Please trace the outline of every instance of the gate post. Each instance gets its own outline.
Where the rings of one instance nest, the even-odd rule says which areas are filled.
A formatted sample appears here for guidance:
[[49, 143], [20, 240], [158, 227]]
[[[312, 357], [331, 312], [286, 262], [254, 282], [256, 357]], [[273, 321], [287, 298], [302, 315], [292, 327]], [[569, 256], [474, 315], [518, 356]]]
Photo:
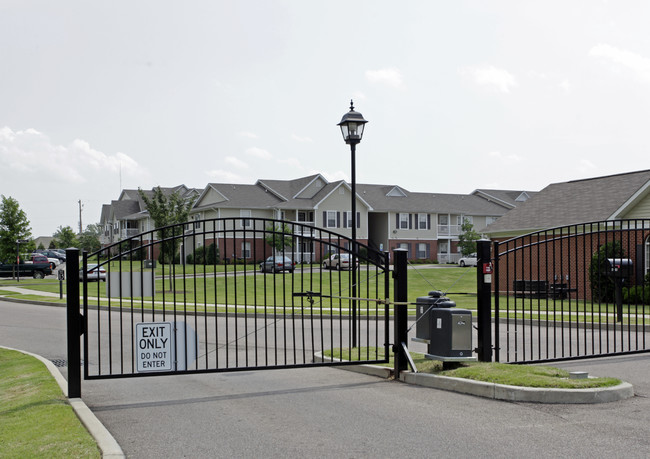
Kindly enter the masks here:
[[477, 313], [478, 338], [478, 360], [482, 362], [490, 362], [492, 359], [491, 315], [492, 275], [492, 267], [490, 251], [492, 243], [488, 240], [479, 240], [477, 243]]
[[66, 278], [67, 296], [67, 357], [68, 389], [68, 398], [77, 398], [81, 397], [81, 352], [80, 337], [82, 333], [82, 315], [80, 314], [79, 287], [79, 249], [75, 248], [68, 248], [66, 251], [66, 268], [67, 274]]
[[402, 343], [406, 343], [408, 336], [408, 307], [406, 304], [408, 298], [407, 253], [406, 249], [396, 249], [393, 251], [394, 257], [394, 266], [393, 270], [394, 288], [394, 342], [393, 346], [394, 358], [394, 373], [395, 379], [399, 379], [400, 372], [408, 369], [408, 361], [403, 348]]

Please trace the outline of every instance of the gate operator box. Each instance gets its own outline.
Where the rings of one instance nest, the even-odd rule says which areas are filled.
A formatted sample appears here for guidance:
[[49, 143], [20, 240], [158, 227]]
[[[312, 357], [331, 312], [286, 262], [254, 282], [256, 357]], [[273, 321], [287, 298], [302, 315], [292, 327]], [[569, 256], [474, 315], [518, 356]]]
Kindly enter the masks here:
[[428, 344], [426, 357], [435, 360], [440, 360], [444, 362], [453, 361], [472, 361], [477, 359], [473, 357], [472, 338], [472, 311], [465, 309], [456, 309], [456, 304], [439, 291], [431, 291], [427, 297], [418, 297], [416, 301], [416, 337], [412, 340]]
[[440, 291], [431, 291], [427, 297], [418, 297], [416, 301], [416, 338], [425, 342], [429, 340], [432, 332], [431, 326], [430, 311], [435, 308], [453, 308], [457, 305], [448, 298]]
[[472, 318], [471, 311], [464, 309], [454, 309], [432, 309], [430, 319], [431, 333], [428, 346], [428, 354], [433, 357], [472, 357]]

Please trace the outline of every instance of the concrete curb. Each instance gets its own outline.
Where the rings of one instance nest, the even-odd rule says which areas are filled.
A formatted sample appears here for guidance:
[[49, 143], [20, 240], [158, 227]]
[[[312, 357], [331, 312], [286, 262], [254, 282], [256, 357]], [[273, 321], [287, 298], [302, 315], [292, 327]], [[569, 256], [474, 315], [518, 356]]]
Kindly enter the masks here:
[[[365, 364], [363, 365], [343, 365], [336, 368], [343, 369], [341, 370], [351, 371], [378, 377], [385, 379], [389, 379], [392, 375], [393, 371], [392, 368], [383, 366], [375, 365]], [[316, 352], [314, 355], [314, 362], [343, 362], [341, 359], [329, 357], [324, 357], [321, 352]]]
[[[102, 454], [102, 458], [121, 459], [126, 457], [121, 448], [110, 432], [104, 426], [94, 414], [80, 398], [72, 398], [67, 400], [77, 416], [97, 443]], [[50, 361], [38, 355], [23, 350], [0, 346], [1, 348], [16, 351], [33, 357], [43, 362], [58, 384], [64, 394], [68, 393], [67, 382], [57, 367]]]
[[[623, 400], [634, 396], [633, 386], [627, 382], [611, 387], [587, 389], [571, 389], [537, 388], [514, 386], [478, 381], [468, 379], [405, 371], [400, 376], [400, 380], [405, 383], [477, 396], [491, 399], [515, 402], [524, 402], [554, 404], [587, 404], [606, 403]], [[375, 365], [346, 365], [337, 368], [389, 379], [393, 374], [393, 368]], [[338, 358], [323, 357], [322, 352], [314, 353], [314, 362], [321, 362], [330, 361], [341, 362]]]
[[403, 372], [400, 376], [400, 380], [407, 383], [478, 396], [491, 399], [518, 402], [528, 402], [554, 404], [586, 404], [605, 403], [623, 400], [634, 396], [633, 386], [627, 382], [611, 387], [587, 389], [572, 389], [538, 388], [512, 386], [458, 378], [420, 373]]

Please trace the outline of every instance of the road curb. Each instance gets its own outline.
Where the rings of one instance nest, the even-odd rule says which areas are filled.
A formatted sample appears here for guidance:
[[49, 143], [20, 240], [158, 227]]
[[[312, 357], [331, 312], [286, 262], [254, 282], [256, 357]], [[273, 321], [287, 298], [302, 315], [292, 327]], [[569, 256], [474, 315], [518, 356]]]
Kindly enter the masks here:
[[[415, 373], [408, 371], [402, 371], [399, 379], [405, 383], [477, 396], [496, 400], [552, 404], [586, 404], [607, 403], [623, 400], [634, 396], [634, 387], [625, 381], [616, 386], [611, 387], [584, 389], [571, 389], [541, 388], [514, 386], [424, 373]], [[337, 367], [341, 369], [361, 373], [388, 379], [393, 375], [393, 368], [375, 365], [348, 365]], [[332, 361], [341, 362], [338, 358], [325, 357], [319, 352], [314, 354], [314, 362]]]
[[434, 388], [499, 400], [517, 402], [527, 402], [553, 404], [587, 404], [606, 403], [623, 400], [634, 396], [633, 386], [626, 382], [610, 387], [587, 389], [574, 389], [540, 388], [513, 386], [452, 377], [420, 373], [402, 372], [399, 379], [404, 382], [421, 386]]
[[[77, 416], [88, 431], [95, 440], [102, 454], [102, 458], [121, 459], [126, 457], [121, 448], [110, 432], [105, 427], [83, 401], [81, 398], [70, 398], [68, 401]], [[64, 394], [68, 394], [68, 387], [67, 382], [57, 367], [50, 361], [39, 355], [28, 352], [23, 350], [0, 346], [1, 348], [19, 352], [33, 357], [41, 361], [45, 365], [56, 381]]]

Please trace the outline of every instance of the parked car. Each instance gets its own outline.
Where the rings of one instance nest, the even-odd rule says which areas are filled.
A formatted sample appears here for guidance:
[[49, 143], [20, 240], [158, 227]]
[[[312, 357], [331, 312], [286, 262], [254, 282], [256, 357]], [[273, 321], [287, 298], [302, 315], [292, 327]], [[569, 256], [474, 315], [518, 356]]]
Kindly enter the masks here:
[[[329, 257], [323, 261], [323, 268], [340, 270], [341, 269], [351, 269], [351, 255], [347, 253], [342, 254], [334, 254]], [[359, 261], [357, 258], [356, 263], [359, 267]]]
[[47, 275], [52, 274], [52, 270], [48, 262], [34, 263], [35, 262], [27, 263], [21, 263], [19, 264], [10, 264], [0, 263], [0, 277], [13, 277], [14, 275], [23, 276], [32, 276], [36, 279], [42, 279]]
[[[96, 264], [87, 264], [87, 281], [98, 281], [100, 280], [106, 282], [106, 270], [102, 267], [100, 267]], [[83, 281], [83, 267], [79, 272], [80, 280]]]
[[260, 263], [260, 272], [272, 272], [274, 273], [283, 271], [287, 271], [292, 272], [295, 268], [295, 264], [290, 258], [281, 256], [269, 256], [264, 262]]
[[458, 262], [459, 267], [473, 266], [477, 266], [477, 255], [478, 254], [474, 253], [466, 256], [461, 257]]
[[32, 253], [30, 260], [33, 263], [49, 263], [52, 270], [59, 266], [61, 262], [58, 258], [54, 258], [48, 257], [44, 254], [40, 253]]
[[34, 253], [39, 253], [48, 257], [49, 258], [55, 258], [59, 260], [61, 262], [65, 262], [66, 260], [66, 256], [64, 251], [63, 254], [60, 250], [48, 249], [37, 249]]

